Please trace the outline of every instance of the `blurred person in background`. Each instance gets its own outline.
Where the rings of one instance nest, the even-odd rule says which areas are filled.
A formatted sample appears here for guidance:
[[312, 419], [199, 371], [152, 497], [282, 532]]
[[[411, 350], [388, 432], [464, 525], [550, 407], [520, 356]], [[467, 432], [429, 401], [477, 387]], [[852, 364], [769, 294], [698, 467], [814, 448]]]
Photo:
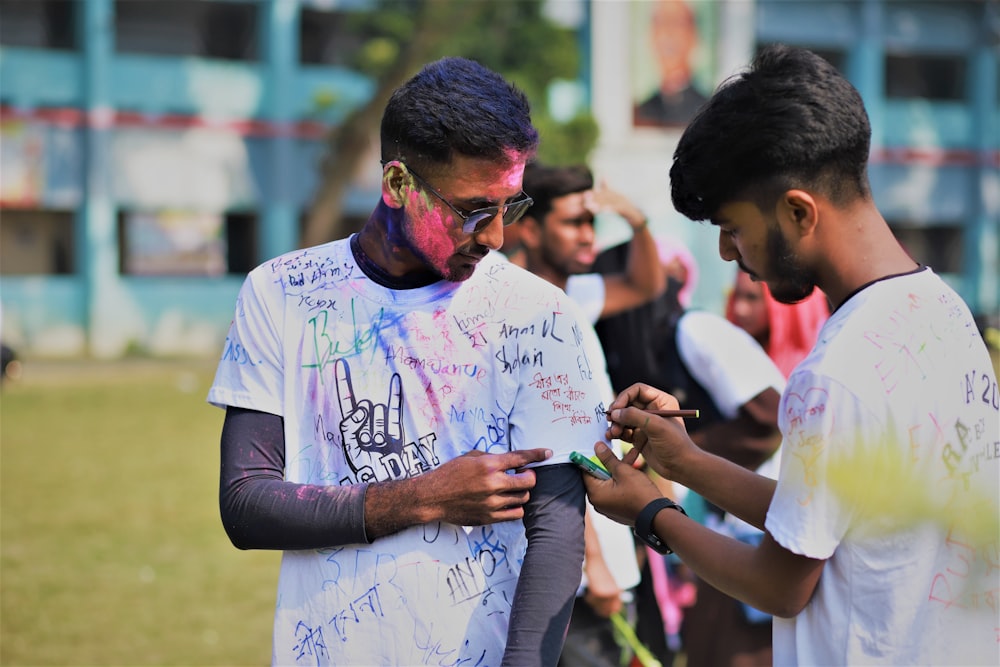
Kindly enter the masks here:
[[[531, 202], [521, 188], [524, 167], [539, 142], [524, 94], [498, 74], [468, 59], [446, 58], [427, 65], [393, 92], [381, 120], [381, 197], [361, 231], [344, 239], [288, 253], [254, 269], [245, 279], [208, 401], [226, 409], [221, 440], [220, 507], [225, 530], [237, 548], [283, 550], [274, 626], [274, 664], [352, 665], [449, 663], [552, 667], [558, 661], [580, 579], [584, 552], [584, 486], [568, 455], [605, 433], [606, 386], [590, 368], [600, 363], [600, 348], [576, 333], [589, 326], [563, 291], [499, 257], [504, 225], [514, 222]], [[565, 391], [557, 403], [542, 396], [554, 387]]]
[[733, 287], [727, 299], [725, 313], [727, 319], [746, 331], [757, 340], [787, 378], [798, 363], [805, 357], [815, 344], [819, 332], [830, 313], [828, 301], [822, 291], [816, 289], [806, 298], [793, 304], [780, 303], [772, 296], [766, 283], [754, 280], [748, 273], [740, 269], [736, 275]]
[[[520, 251], [512, 260], [563, 290], [579, 304], [591, 322], [610, 316], [649, 302], [664, 292], [666, 276], [658, 262], [655, 241], [649, 229], [647, 217], [628, 197], [602, 184], [596, 187], [590, 169], [583, 165], [565, 166], [549, 166], [533, 160], [525, 169], [523, 189], [534, 201], [518, 224]], [[596, 244], [595, 218], [601, 212], [617, 213], [629, 226], [633, 235], [627, 243], [626, 260], [619, 273], [602, 275], [592, 270], [597, 254]]]
[[[0, 385], [9, 380], [16, 380], [20, 378], [22, 373], [22, 365], [15, 350], [4, 341], [0, 339]], [[0, 304], [0, 332], [2, 332], [2, 304]]]

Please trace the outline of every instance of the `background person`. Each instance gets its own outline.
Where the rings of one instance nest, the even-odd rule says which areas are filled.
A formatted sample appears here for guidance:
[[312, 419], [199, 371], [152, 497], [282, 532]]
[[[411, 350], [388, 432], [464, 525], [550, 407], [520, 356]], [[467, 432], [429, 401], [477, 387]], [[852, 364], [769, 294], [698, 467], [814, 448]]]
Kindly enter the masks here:
[[738, 270], [726, 303], [726, 318], [746, 331], [758, 341], [787, 378], [797, 364], [805, 357], [815, 344], [819, 331], [829, 315], [829, 305], [825, 295], [818, 289], [801, 301], [793, 304], [783, 304], [774, 299], [765, 283], [753, 280], [746, 271]]
[[[595, 188], [591, 171], [585, 166], [548, 166], [535, 161], [527, 165], [524, 176], [524, 189], [534, 201], [518, 225], [522, 256], [514, 259], [532, 272], [564, 290], [579, 304], [592, 323], [598, 320], [649, 302], [665, 290], [666, 277], [657, 259], [656, 243], [648, 227], [647, 217], [629, 198], [603, 184]], [[601, 275], [592, 270], [597, 254], [595, 243], [595, 216], [602, 211], [614, 213], [624, 218], [634, 233], [627, 245], [626, 259], [619, 272]]]
[[468, 59], [448, 58], [429, 64], [392, 94], [380, 125], [383, 169], [380, 199], [360, 232], [345, 239], [288, 253], [253, 269], [243, 286], [208, 401], [226, 408], [221, 445], [220, 505], [226, 533], [240, 549], [283, 549], [274, 627], [275, 664], [457, 664], [554, 665], [558, 659], [580, 577], [583, 556], [584, 492], [578, 469], [567, 461], [569, 452], [605, 432], [605, 386], [591, 369], [601, 351], [578, 332], [588, 326], [563, 292], [499, 257], [504, 225], [515, 221], [530, 201], [521, 190], [522, 173], [538, 142], [525, 95], [499, 75]]
[[767, 533], [756, 548], [710, 531], [686, 517], [643, 476], [598, 443], [595, 448], [614, 474], [613, 481], [584, 480], [595, 508], [635, 527], [638, 536], [675, 553], [702, 577], [720, 589], [774, 615], [774, 664], [999, 664], [995, 592], [1000, 589], [1000, 572], [992, 555], [1000, 552], [1000, 459], [986, 455], [1000, 443], [1000, 407], [991, 360], [968, 307], [929, 267], [918, 266], [899, 244], [874, 203], [866, 173], [871, 130], [860, 94], [827, 61], [804, 49], [775, 45], [763, 48], [748, 69], [725, 82], [680, 137], [670, 175], [674, 206], [691, 220], [709, 220], [720, 229], [719, 254], [767, 283], [776, 299], [792, 304], [820, 287], [834, 309], [811, 353], [792, 372], [781, 401], [782, 460], [777, 483], [696, 447], [679, 420], [651, 416], [642, 409], [676, 407], [677, 399], [648, 385], [632, 385], [612, 403], [610, 437], [626, 436], [656, 471], [687, 486]]

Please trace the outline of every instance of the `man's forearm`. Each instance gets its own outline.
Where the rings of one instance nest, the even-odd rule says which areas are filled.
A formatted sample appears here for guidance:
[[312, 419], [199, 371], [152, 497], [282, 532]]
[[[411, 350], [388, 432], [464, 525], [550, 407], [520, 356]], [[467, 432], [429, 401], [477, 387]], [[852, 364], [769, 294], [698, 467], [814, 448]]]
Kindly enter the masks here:
[[633, 237], [630, 242], [625, 269], [626, 280], [637, 290], [645, 294], [651, 299], [662, 293], [666, 287], [666, 274], [661, 262], [655, 240], [644, 219], [637, 224], [632, 224], [633, 230]]
[[776, 482], [721, 457], [707, 452], [700, 451], [690, 454], [698, 460], [671, 469], [671, 480], [691, 489], [715, 505], [763, 531], [768, 508], [774, 493]]
[[284, 450], [278, 443], [284, 443], [282, 418], [271, 414], [229, 407], [224, 423], [221, 441], [220, 514], [226, 531], [234, 545], [242, 549], [314, 549], [346, 544], [367, 542], [364, 523], [365, 485], [323, 486], [284, 482]]
[[691, 440], [707, 452], [717, 455], [750, 470], [754, 470], [778, 450], [781, 440], [780, 431], [760, 426], [744, 419], [736, 419], [711, 425], [691, 434]]
[[824, 561], [807, 558], [785, 550], [766, 534], [759, 548], [755, 547], [716, 532], [675, 511], [663, 510], [654, 517], [653, 532], [667, 543], [682, 561], [713, 587], [733, 597], [748, 603], [757, 608], [780, 617], [791, 617], [800, 612], [811, 596], [824, 565]]
[[507, 646], [502, 664], [509, 667], [535, 667], [557, 665], [581, 577], [584, 548], [584, 508], [585, 491], [579, 471], [571, 463], [537, 467], [537, 483], [525, 508], [524, 521], [528, 544], [512, 607]]

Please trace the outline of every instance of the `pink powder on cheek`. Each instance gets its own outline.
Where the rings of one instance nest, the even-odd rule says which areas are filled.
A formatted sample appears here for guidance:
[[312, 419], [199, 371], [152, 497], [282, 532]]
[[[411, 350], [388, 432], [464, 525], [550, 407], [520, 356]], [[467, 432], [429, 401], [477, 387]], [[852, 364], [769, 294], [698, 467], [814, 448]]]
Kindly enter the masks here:
[[445, 205], [433, 207], [427, 199], [431, 196], [420, 192], [409, 192], [407, 199], [407, 209], [410, 214], [410, 233], [408, 237], [415, 250], [425, 258], [431, 268], [443, 275], [447, 273], [447, 262], [454, 253], [457, 244], [453, 234], [456, 229], [461, 232], [461, 224], [450, 210], [446, 212], [441, 210]]

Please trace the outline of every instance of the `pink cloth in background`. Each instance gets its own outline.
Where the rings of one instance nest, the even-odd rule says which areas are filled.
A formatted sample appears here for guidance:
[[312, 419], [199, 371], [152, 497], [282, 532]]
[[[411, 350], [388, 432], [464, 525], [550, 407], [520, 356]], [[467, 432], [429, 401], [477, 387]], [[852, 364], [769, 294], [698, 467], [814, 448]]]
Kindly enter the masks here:
[[[795, 304], [784, 304], [776, 301], [765, 283], [761, 282], [763, 296], [766, 306], [770, 332], [766, 348], [767, 353], [787, 378], [798, 363], [809, 353], [816, 341], [820, 330], [830, 314], [827, 298], [817, 287], [807, 299]], [[726, 318], [732, 322], [736, 322], [733, 314], [733, 293], [730, 292], [726, 305]]]
[[679, 291], [678, 298], [680, 304], [686, 308], [690, 306], [691, 298], [698, 281], [698, 265], [693, 255], [686, 245], [671, 237], [657, 236], [656, 242], [661, 264], [666, 266], [676, 259], [683, 265], [687, 272], [687, 278], [683, 286]]
[[695, 602], [696, 588], [691, 582], [682, 582], [672, 581], [668, 571], [664, 556], [648, 547], [646, 547], [654, 594], [659, 606], [664, 626], [664, 632], [668, 638], [679, 636], [683, 614], [683, 608], [691, 606]]

